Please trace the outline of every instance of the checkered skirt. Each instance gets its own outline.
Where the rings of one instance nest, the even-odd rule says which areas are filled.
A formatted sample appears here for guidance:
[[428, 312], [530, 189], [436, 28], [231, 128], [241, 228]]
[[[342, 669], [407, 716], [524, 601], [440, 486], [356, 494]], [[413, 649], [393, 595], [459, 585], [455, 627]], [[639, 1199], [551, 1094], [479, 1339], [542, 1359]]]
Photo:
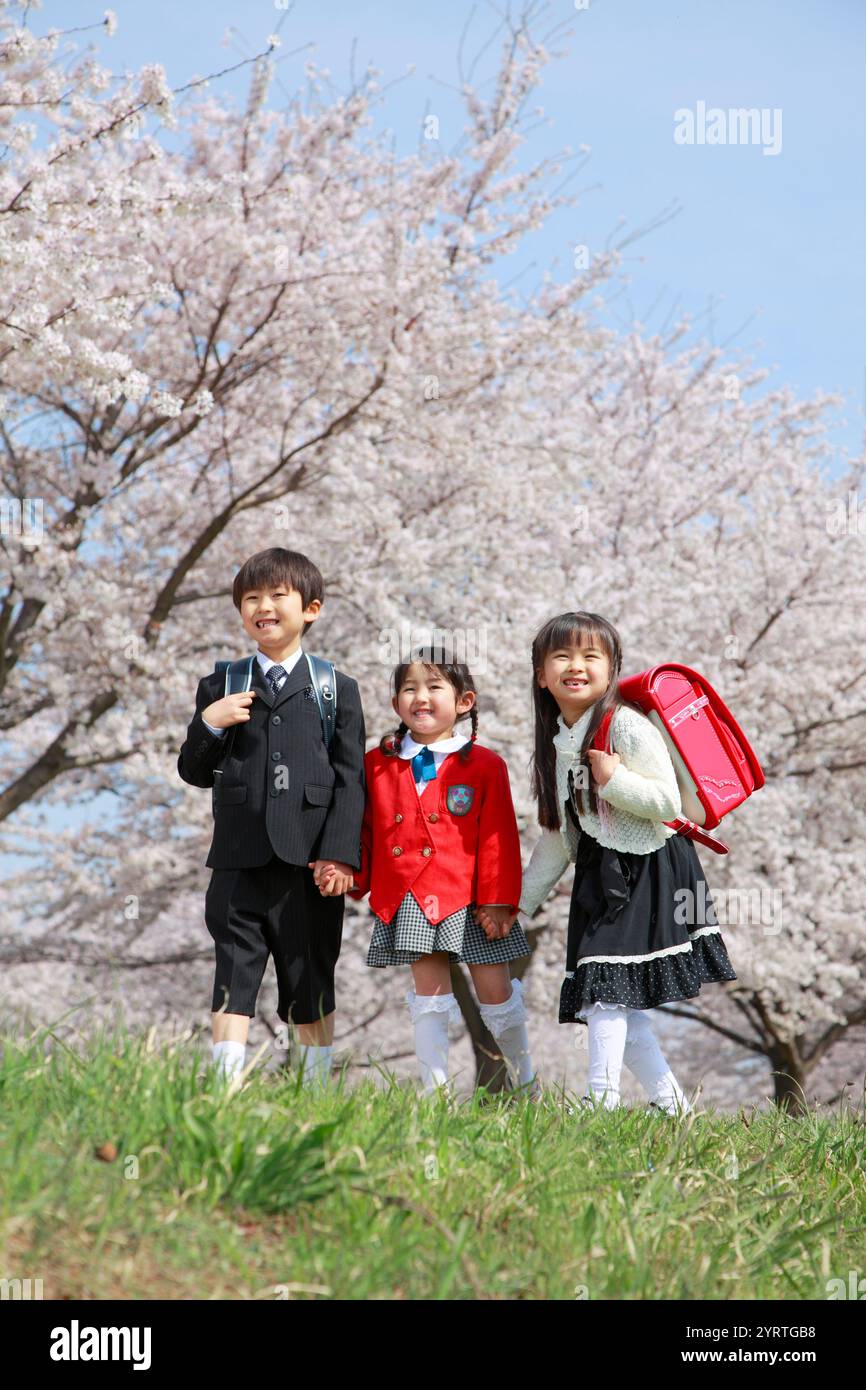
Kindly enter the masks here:
[[390, 924], [376, 916], [366, 962], [371, 967], [410, 964], [431, 953], [445, 951], [454, 960], [470, 964], [487, 964], [507, 962], [531, 954], [524, 930], [516, 920], [505, 938], [489, 939], [474, 915], [475, 904], [471, 903], [446, 917], [435, 925], [428, 921], [410, 890], [404, 898]]

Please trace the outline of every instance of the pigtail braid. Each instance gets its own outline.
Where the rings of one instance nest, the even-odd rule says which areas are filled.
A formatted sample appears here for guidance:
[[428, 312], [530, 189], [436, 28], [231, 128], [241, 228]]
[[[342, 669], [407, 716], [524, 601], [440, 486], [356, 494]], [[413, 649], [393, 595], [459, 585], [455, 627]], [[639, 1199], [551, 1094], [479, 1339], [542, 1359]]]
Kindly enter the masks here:
[[473, 704], [469, 712], [471, 721], [472, 731], [469, 742], [465, 743], [459, 751], [460, 758], [465, 762], [471, 753], [473, 745], [477, 739], [478, 727], [478, 716], [476, 704]]
[[400, 752], [403, 737], [408, 731], [408, 727], [405, 722], [401, 721], [395, 734], [391, 735], [386, 734], [380, 741], [379, 747], [381, 752], [388, 756], [398, 756]]

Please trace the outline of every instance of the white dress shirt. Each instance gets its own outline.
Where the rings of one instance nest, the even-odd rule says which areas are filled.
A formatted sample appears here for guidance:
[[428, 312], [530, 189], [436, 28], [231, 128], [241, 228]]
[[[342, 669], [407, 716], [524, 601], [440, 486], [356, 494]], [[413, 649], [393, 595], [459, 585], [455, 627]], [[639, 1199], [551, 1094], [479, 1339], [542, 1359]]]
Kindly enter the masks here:
[[[447, 755], [460, 749], [469, 739], [465, 735], [457, 734], [447, 739], [439, 740], [428, 745], [416, 742], [412, 735], [407, 731], [402, 738], [399, 756], [404, 759], [411, 759], [422, 751], [425, 747], [429, 747], [434, 756], [435, 769], [438, 777], [439, 768]], [[420, 796], [430, 783], [421, 777], [414, 780]]]
[[[258, 649], [255, 654], [264, 675], [274, 665], [281, 665], [286, 675], [290, 673], [304, 654], [303, 650], [300, 646], [297, 651], [280, 663], [275, 662]], [[216, 728], [203, 720], [204, 725], [215, 735], [222, 738], [227, 732], [227, 728]], [[285, 677], [279, 680], [278, 689], [282, 686]]]

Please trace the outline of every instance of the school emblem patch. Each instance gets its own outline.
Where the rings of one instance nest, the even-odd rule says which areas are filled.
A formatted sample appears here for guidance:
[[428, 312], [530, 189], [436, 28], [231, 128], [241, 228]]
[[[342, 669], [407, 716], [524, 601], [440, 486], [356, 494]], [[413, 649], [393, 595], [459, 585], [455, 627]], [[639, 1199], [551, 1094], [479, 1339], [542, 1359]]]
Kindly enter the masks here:
[[474, 797], [474, 788], [466, 784], [455, 784], [448, 788], [446, 796], [447, 809], [455, 815], [465, 815], [472, 806]]

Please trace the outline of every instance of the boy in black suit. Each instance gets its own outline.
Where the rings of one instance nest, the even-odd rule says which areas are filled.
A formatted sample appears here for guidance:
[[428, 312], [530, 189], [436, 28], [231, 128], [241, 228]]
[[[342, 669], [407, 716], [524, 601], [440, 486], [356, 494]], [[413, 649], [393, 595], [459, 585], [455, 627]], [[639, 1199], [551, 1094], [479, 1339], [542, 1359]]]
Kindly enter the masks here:
[[325, 1083], [330, 1072], [334, 1019], [334, 967], [340, 951], [345, 892], [353, 886], [353, 870], [360, 869], [360, 840], [365, 798], [365, 726], [357, 682], [336, 671], [336, 723], [329, 755], [301, 638], [318, 618], [324, 598], [323, 575], [304, 554], [273, 547], [248, 558], [234, 579], [233, 598], [248, 636], [258, 644], [250, 691], [224, 697], [224, 675], [215, 672], [199, 681], [195, 712], [178, 758], [180, 778], [194, 786], [213, 787], [214, 835], [206, 863], [213, 871], [205, 902], [206, 925], [215, 943], [216, 969], [213, 996], [213, 1058], [224, 1074], [232, 1075], [243, 1067], [249, 1025], [269, 954], [274, 957], [279, 989], [278, 1016], [298, 1026], [304, 1084]]

